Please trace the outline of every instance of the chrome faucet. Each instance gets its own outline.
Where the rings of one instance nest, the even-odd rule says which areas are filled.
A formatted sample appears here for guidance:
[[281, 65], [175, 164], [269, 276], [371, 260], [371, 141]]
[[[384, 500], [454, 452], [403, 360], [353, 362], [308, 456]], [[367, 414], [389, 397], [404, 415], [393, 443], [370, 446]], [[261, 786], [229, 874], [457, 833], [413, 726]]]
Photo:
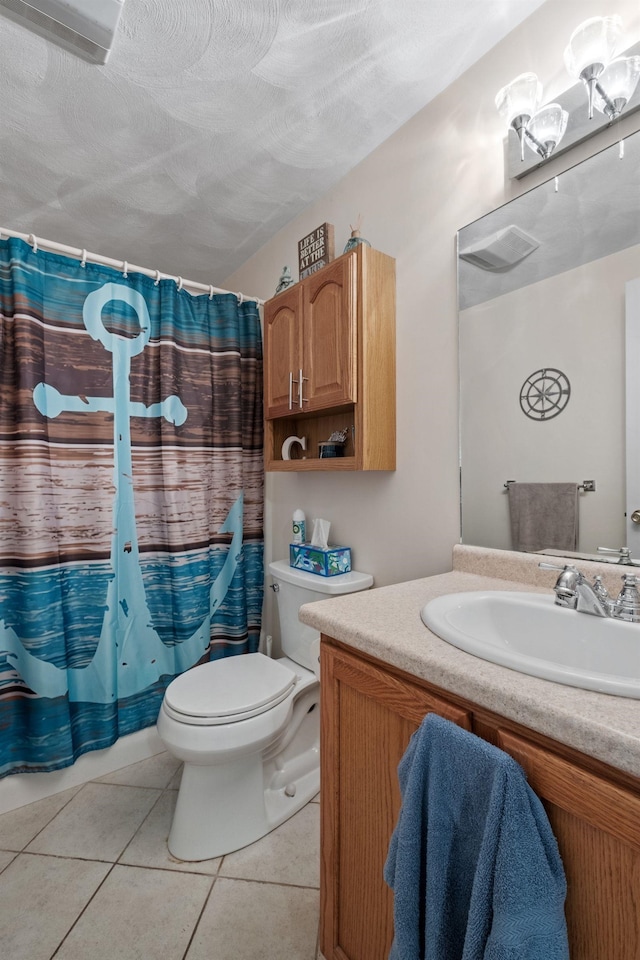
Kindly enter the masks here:
[[601, 617], [611, 617], [610, 599], [606, 593], [602, 580], [598, 577], [592, 586], [580, 571], [572, 565], [566, 565], [562, 567], [540, 561], [539, 566], [544, 569], [561, 570], [560, 575], [557, 580], [554, 589], [556, 596], [556, 604], [563, 607]]
[[561, 571], [554, 587], [557, 605], [580, 612], [602, 617], [609, 617], [635, 623], [640, 622], [640, 592], [638, 588], [638, 577], [626, 574], [622, 576], [623, 586], [615, 601], [609, 596], [600, 576], [595, 576], [593, 586], [577, 568], [569, 564], [562, 567], [540, 561], [539, 568]]

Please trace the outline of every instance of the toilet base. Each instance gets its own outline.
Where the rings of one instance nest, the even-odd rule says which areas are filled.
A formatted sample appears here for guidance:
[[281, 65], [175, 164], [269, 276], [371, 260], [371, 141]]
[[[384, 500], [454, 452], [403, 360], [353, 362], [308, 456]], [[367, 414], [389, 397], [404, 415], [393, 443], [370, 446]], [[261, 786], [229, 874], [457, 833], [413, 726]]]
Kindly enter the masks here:
[[318, 793], [320, 784], [319, 757], [319, 685], [315, 681], [299, 698], [294, 707], [293, 715], [284, 736], [269, 748], [228, 762], [210, 765], [185, 761], [179, 793], [168, 842], [169, 851], [177, 860], [198, 861], [219, 857], [257, 841], [297, 812]]
[[176, 807], [168, 840], [169, 852], [178, 859], [188, 861], [200, 861], [214, 858], [251, 843], [268, 831], [263, 803], [258, 803], [263, 793], [262, 763], [258, 754], [224, 764], [206, 766], [185, 762]]

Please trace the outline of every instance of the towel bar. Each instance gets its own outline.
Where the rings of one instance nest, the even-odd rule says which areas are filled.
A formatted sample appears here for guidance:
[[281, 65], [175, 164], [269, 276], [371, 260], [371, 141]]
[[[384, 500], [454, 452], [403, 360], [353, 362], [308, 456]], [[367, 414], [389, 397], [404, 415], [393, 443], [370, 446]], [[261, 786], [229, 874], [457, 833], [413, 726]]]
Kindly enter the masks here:
[[[596, 484], [594, 480], [586, 480], [581, 484], [577, 484], [577, 489], [586, 492], [596, 492]], [[505, 489], [508, 489], [509, 485], [518, 481], [512, 480], [508, 480], [503, 485]]]

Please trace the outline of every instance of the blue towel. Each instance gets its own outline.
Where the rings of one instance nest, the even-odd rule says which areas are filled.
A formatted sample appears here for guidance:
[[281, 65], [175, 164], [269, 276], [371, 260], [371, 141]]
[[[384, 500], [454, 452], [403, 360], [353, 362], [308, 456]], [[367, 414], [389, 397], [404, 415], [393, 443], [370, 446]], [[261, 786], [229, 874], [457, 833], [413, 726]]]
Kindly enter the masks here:
[[398, 768], [403, 803], [390, 844], [383, 877], [394, 892], [395, 939], [388, 960], [569, 960], [564, 906], [566, 882], [557, 844], [540, 800], [529, 786], [522, 768], [504, 752], [434, 714], [428, 714], [412, 738]]

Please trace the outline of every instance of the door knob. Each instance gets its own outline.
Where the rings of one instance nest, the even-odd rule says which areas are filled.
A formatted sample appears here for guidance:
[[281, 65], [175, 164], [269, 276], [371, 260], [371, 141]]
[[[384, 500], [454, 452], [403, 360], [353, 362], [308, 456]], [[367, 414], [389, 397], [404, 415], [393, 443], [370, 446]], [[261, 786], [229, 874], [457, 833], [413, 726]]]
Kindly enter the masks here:
[[637, 509], [633, 511], [631, 515], [631, 519], [634, 524], [640, 524], [640, 510], [638, 509]]

